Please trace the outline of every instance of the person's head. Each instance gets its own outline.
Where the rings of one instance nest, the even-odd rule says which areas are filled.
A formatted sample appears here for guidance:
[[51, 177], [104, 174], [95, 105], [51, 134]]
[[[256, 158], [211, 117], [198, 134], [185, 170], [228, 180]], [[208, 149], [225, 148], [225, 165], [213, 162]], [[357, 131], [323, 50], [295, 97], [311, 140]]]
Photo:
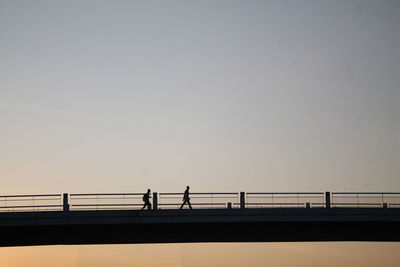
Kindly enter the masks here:
[[188, 187], [187, 185], [186, 189], [190, 189], [189, 185]]
[[150, 192], [152, 190], [148, 189], [147, 192]]

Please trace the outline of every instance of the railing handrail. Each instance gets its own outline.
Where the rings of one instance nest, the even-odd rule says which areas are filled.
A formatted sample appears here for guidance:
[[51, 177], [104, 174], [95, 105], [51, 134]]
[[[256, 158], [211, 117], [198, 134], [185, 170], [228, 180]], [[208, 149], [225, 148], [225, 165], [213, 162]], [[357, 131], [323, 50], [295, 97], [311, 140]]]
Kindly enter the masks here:
[[60, 207], [64, 206], [60, 204], [55, 204], [53, 205], [27, 205], [19, 206], [21, 205], [17, 206], [0, 206], [1, 209], [14, 208], [35, 208], [52, 207]]
[[[218, 195], [216, 194], [223, 195], [239, 195], [239, 193], [237, 192], [190, 192], [189, 196], [190, 195]], [[162, 195], [181, 195], [185, 194], [183, 192], [175, 193], [165, 192], [167, 193], [165, 193], [162, 192], [157, 194]]]
[[276, 205], [280, 204], [278, 205], [291, 204], [304, 204], [309, 203], [320, 204], [324, 204], [325, 206], [325, 202], [248, 202], [244, 204], [247, 204], [245, 205], [249, 204], [253, 205], [254, 204], [266, 204]]
[[285, 194], [300, 195], [305, 194], [312, 195], [310, 194], [319, 195], [324, 195], [324, 192], [297, 192], [299, 193], [293, 192], [246, 192], [246, 195], [253, 195], [257, 194], [261, 195], [266, 194]]
[[99, 206], [97, 207], [102, 206], [143, 206], [143, 204], [139, 204], [131, 203], [132, 204], [126, 203], [101, 203], [97, 204], [76, 204], [72, 205], [75, 207], [84, 206]]
[[293, 199], [302, 198], [320, 198], [324, 196], [320, 196], [312, 195], [314, 196], [300, 195], [296, 196], [296, 195], [277, 196], [271, 195], [265, 196], [261, 196], [251, 195], [247, 197], [252, 199], [257, 198], [272, 198], [272, 197]]
[[353, 195], [357, 194], [361, 195], [370, 194], [380, 195], [385, 194], [393, 194], [397, 195], [398, 193], [400, 196], [400, 192], [331, 192], [331, 194], [336, 194], [349, 195]]
[[53, 196], [51, 197], [60, 196], [61, 198], [62, 194], [42, 194], [34, 195], [30, 194], [32, 195], [1, 195], [0, 198], [15, 198], [32, 197], [49, 197]]
[[121, 195], [119, 196], [130, 195], [142, 195], [146, 193], [86, 193], [88, 194], [82, 193], [74, 193], [70, 194], [71, 197], [76, 196], [108, 196], [115, 195], [113, 196]]
[[[228, 203], [222, 202], [224, 203], [220, 202], [215, 202], [217, 203], [191, 203], [192, 206], [196, 205], [200, 206], [201, 205], [205, 206], [206, 205], [211, 205], [209, 206], [216, 205], [225, 205]], [[175, 206], [183, 204], [181, 203], [161, 203], [160, 205], [160, 203], [157, 205], [162, 206]], [[236, 204], [238, 204], [237, 202]]]
[[333, 207], [335, 205], [382, 205], [382, 203], [378, 203], [362, 202], [347, 203], [345, 202], [335, 202], [337, 203], [332, 203]]

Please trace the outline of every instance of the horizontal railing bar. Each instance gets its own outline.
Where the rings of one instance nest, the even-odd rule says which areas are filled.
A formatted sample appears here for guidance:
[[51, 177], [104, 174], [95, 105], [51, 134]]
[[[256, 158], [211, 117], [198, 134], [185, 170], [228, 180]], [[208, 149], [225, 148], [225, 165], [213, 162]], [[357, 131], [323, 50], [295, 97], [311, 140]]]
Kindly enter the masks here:
[[332, 205], [332, 208], [360, 208], [358, 209], [365, 208], [384, 208], [381, 206], [377, 206], [379, 205], [373, 206], [361, 206], [363, 205], [357, 206], [351, 206], [347, 205], [339, 206]]
[[[360, 196], [359, 195], [358, 198], [365, 199], [381, 199], [382, 197], [381, 195], [364, 195]], [[337, 198], [356, 199], [357, 197], [356, 195], [344, 195], [342, 196], [334, 196]], [[386, 195], [382, 196], [385, 198], [393, 198], [400, 199], [400, 196], [384, 196]]]
[[258, 199], [256, 198], [265, 199], [280, 199], [278, 198], [286, 199], [284, 198], [291, 199], [322, 199], [325, 197], [321, 196], [314, 196], [316, 195], [310, 196], [305, 196], [285, 195], [263, 195], [265, 196], [259, 195], [250, 195], [245, 197], [247, 197], [247, 199]]
[[[233, 195], [237, 195], [240, 193], [234, 192], [210, 192], [212, 193], [203, 192], [205, 193], [199, 192], [195, 193], [190, 193], [190, 195], [217, 195], [228, 194]], [[182, 195], [185, 193], [159, 193], [159, 195]]]
[[86, 207], [79, 208], [77, 207], [71, 210], [75, 211], [88, 210], [104, 210], [102, 211], [107, 210], [125, 210], [127, 209], [119, 208], [121, 209], [116, 209], [112, 207], [108, 208], [104, 207], [99, 209], [100, 208], [94, 207], [88, 207], [84, 208]]
[[46, 197], [57, 196], [61, 197], [63, 195], [61, 194], [46, 194], [44, 195], [6, 195], [0, 196], [0, 198], [7, 198], [24, 197]]
[[400, 192], [333, 192], [330, 194], [335, 195], [339, 195], [337, 194], [346, 195], [378, 195], [400, 195]]
[[[210, 198], [215, 199], [229, 199], [230, 197], [226, 197], [221, 196], [221, 197], [216, 196], [212, 197], [199, 197], [193, 196], [195, 197], [190, 196], [191, 199], [212, 199]], [[232, 197], [230, 198], [235, 198], [237, 197]]]
[[60, 198], [56, 198], [34, 199], [34, 200], [30, 198], [28, 199], [1, 199], [0, 201], [3, 202], [27, 202], [31, 201], [29, 202], [36, 201], [34, 202], [45, 201], [59, 201], [62, 199]]
[[[204, 197], [190, 196], [190, 199], [230, 199], [230, 197], [222, 197], [223, 196], [219, 197], [215, 196], [216, 197]], [[160, 197], [160, 199], [181, 199], [182, 197], [180, 196], [178, 197]], [[231, 197], [233, 199], [237, 199], [237, 197]]]
[[111, 200], [115, 199], [122, 200], [122, 199], [129, 200], [137, 200], [142, 198], [140, 197], [129, 197], [131, 198], [127, 197], [126, 198], [120, 197], [116, 197], [100, 198], [93, 198], [95, 197], [88, 198], [76, 197], [78, 198], [73, 197], [69, 199], [71, 199], [71, 201], [78, 200]]
[[27, 206], [0, 206], [0, 208], [6, 209], [7, 208], [35, 208], [52, 207], [63, 207], [63, 205], [36, 205], [32, 206], [34, 205], [31, 205]]
[[348, 201], [370, 201], [368, 202], [375, 201], [381, 201], [386, 199], [386, 200], [390, 199], [395, 201], [396, 199], [400, 201], [400, 198], [390, 198], [372, 197], [361, 197], [355, 198], [357, 197], [352, 198], [344, 197], [335, 197], [337, 198], [333, 198], [333, 200], [340, 201], [342, 201], [341, 200], [345, 202]]
[[99, 196], [116, 195], [122, 195], [120, 196], [127, 195], [142, 195], [145, 193], [101, 193], [97, 194], [95, 193], [92, 193], [88, 194], [70, 194], [71, 197], [76, 196]]
[[270, 199], [272, 198], [281, 199], [285, 198], [286, 199], [309, 199], [311, 198], [318, 199], [323, 197], [313, 196], [298, 196], [300, 197], [292, 196], [274, 196], [276, 197], [268, 196], [248, 196], [248, 199], [254, 199], [261, 198], [266, 199], [266, 198]]
[[[225, 205], [227, 204], [226, 202], [220, 203], [222, 202], [218, 202], [216, 203], [191, 203], [192, 207], [194, 205]], [[182, 205], [182, 203], [158, 203], [158, 205]]]
[[[269, 203], [264, 203], [266, 202], [262, 203], [262, 202], [260, 203], [244, 203], [247, 205], [305, 205], [306, 203], [307, 202], [302, 203], [304, 202], [296, 203], [281, 203], [277, 202], [271, 203], [273, 202]], [[310, 202], [308, 203], [313, 204], [323, 205], [326, 203], [314, 203]]]
[[[168, 199], [182, 199], [182, 196], [170, 197], [160, 197], [162, 196], [158, 197], [161, 199], [165, 199], [163, 200]], [[191, 195], [190, 198], [193, 198]]]
[[295, 195], [289, 194], [287, 195], [249, 195], [246, 197], [251, 198], [284, 198], [284, 197], [289, 198], [322, 198], [325, 196], [321, 195]]
[[[227, 205], [227, 203], [191, 203], [192, 206], [205, 205]], [[168, 206], [175, 205], [173, 206], [182, 205], [182, 203], [158, 203], [158, 206]]]
[[116, 203], [118, 204], [77, 204], [71, 205], [71, 208], [76, 207], [105, 207], [126, 206], [143, 206], [143, 204], [120, 204]]
[[308, 203], [308, 204], [319, 205], [325, 205], [325, 203], [317, 202], [298, 202], [300, 203], [294, 202], [254, 202], [252, 203], [244, 203], [247, 205], [304, 205]]
[[[331, 205], [351, 205], [355, 206], [360, 205], [382, 205], [381, 201], [380, 203], [364, 203], [366, 202], [362, 203], [361, 202], [357, 203], [339, 203], [335, 202], [337, 203], [331, 203]], [[390, 204], [392, 203], [387, 203]]]
[[[358, 196], [358, 199], [382, 199], [382, 196]], [[335, 196], [335, 198], [342, 199], [357, 199], [357, 197], [355, 196]], [[398, 196], [383, 196], [383, 199], [399, 199], [400, 201], [400, 197]]]
[[267, 194], [272, 195], [324, 195], [324, 193], [316, 192], [301, 192], [297, 193], [291, 192], [257, 192], [246, 192], [246, 195], [263, 195]]

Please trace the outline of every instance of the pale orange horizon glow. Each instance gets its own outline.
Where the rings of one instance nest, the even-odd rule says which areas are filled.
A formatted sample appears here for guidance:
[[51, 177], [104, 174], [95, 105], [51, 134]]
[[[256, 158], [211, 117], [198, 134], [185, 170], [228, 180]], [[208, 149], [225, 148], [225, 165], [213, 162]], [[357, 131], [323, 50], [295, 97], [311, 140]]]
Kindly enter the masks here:
[[116, 266], [120, 267], [137, 266], [156, 267], [154, 266], [175, 267], [225, 266], [230, 267], [257, 266], [269, 266], [282, 267], [297, 266], [301, 267], [318, 266], [335, 267], [340, 266], [347, 267], [373, 267], [378, 266], [397, 267], [400, 260], [400, 243], [360, 242], [302, 242], [298, 243], [245, 243], [163, 244], [127, 245], [53, 246], [23, 247], [0, 248], [0, 267], [101, 267]]

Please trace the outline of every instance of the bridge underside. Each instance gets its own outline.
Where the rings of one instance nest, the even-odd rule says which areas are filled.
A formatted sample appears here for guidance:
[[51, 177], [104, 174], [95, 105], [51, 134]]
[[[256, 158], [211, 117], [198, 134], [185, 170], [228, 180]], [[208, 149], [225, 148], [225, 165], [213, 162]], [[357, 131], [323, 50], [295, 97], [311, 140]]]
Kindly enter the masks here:
[[213, 242], [287, 242], [310, 241], [400, 241], [400, 211], [396, 209], [252, 209], [240, 210], [169, 210], [147, 211], [96, 211], [64, 212], [0, 213], [0, 246], [21, 246], [44, 245], [73, 244], [114, 244], [147, 243]]

